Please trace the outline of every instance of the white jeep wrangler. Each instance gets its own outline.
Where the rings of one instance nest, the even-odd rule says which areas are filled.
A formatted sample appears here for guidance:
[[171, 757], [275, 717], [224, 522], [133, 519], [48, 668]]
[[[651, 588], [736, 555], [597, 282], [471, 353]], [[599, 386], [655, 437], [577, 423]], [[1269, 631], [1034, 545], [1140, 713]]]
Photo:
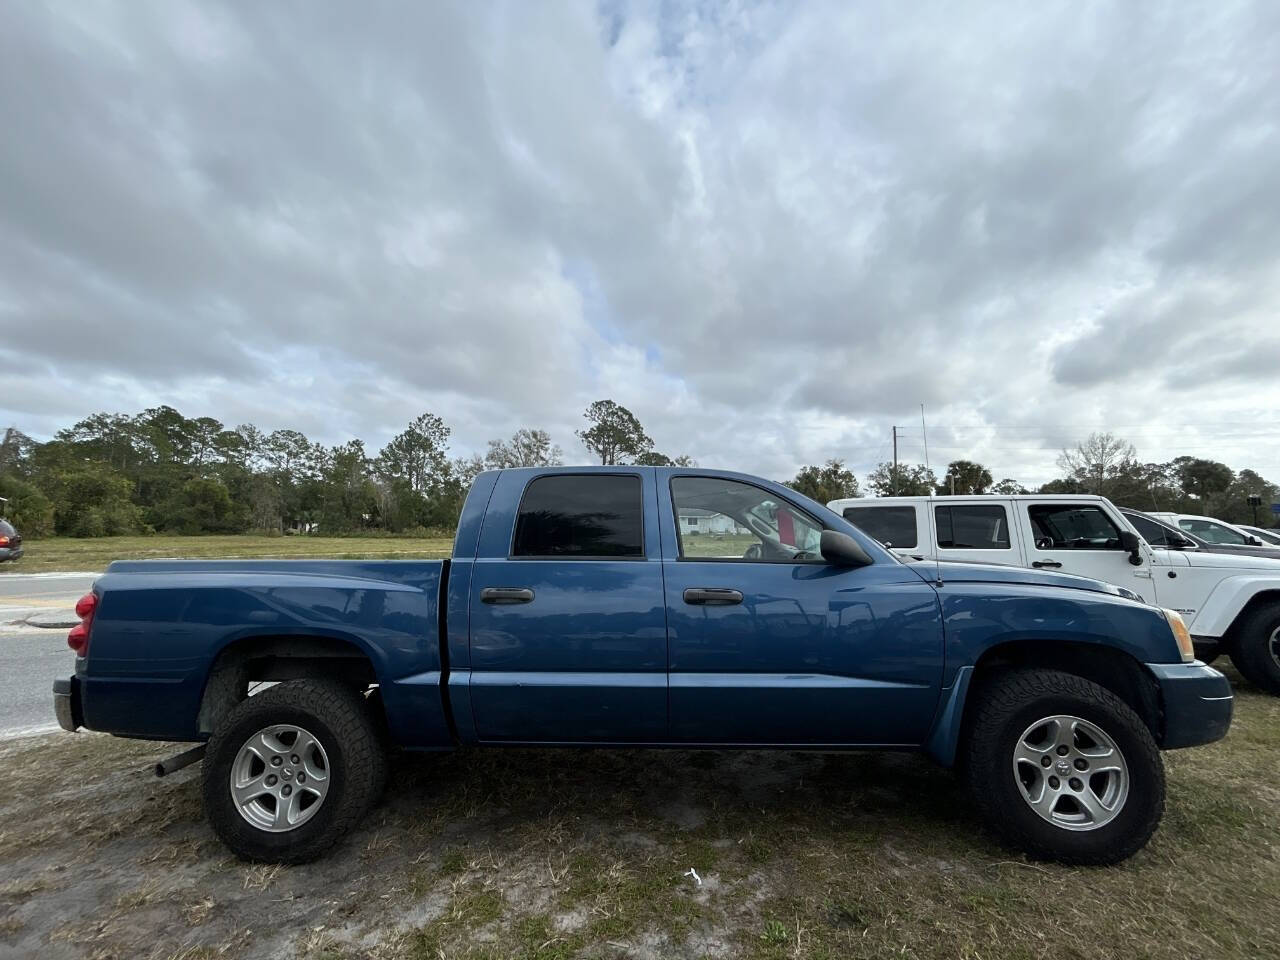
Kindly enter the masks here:
[[1103, 497], [1082, 495], [1013, 496], [900, 497], [832, 500], [827, 506], [905, 558], [1002, 563], [1080, 575], [1112, 583], [1161, 606], [1175, 609], [1183, 616], [1195, 639], [1197, 655], [1206, 660], [1227, 652], [1242, 675], [1258, 687], [1280, 697], [1280, 559], [1155, 548], [1143, 540], [1112, 503]]

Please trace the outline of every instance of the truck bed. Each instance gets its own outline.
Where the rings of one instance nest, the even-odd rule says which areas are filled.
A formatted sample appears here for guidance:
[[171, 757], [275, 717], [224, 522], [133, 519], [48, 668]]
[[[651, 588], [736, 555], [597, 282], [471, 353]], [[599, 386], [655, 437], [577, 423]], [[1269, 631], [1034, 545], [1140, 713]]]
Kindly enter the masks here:
[[447, 660], [440, 643], [440, 599], [450, 561], [245, 560], [156, 560], [115, 562], [96, 583], [101, 600], [93, 621], [92, 656], [82, 661], [78, 675], [85, 726], [121, 735], [174, 740], [198, 740], [207, 735], [198, 721], [207, 676], [217, 658], [233, 656], [238, 644], [280, 638], [308, 638], [337, 656], [351, 647], [369, 657], [391, 718], [411, 718], [413, 729], [404, 731], [406, 745], [446, 745], [451, 738], [442, 705], [441, 682]]

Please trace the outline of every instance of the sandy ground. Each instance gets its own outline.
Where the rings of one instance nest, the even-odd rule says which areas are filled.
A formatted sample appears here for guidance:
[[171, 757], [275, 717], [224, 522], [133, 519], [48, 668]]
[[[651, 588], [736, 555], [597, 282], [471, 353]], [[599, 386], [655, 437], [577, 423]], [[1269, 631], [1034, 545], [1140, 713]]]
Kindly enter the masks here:
[[1087, 870], [1032, 863], [998, 846], [981, 830], [955, 778], [914, 755], [496, 750], [397, 758], [387, 795], [363, 827], [319, 863], [289, 868], [244, 864], [226, 852], [202, 820], [198, 765], [161, 781], [148, 766], [180, 748], [86, 734], [54, 734], [0, 742], [0, 957], [82, 958], [343, 957], [438, 959], [442, 957], [1080, 957], [1280, 957], [1280, 794], [1274, 780], [1280, 748], [1280, 700], [1242, 691], [1232, 735], [1219, 745], [1168, 754], [1169, 803], [1164, 824], [1148, 849], [1118, 868]]

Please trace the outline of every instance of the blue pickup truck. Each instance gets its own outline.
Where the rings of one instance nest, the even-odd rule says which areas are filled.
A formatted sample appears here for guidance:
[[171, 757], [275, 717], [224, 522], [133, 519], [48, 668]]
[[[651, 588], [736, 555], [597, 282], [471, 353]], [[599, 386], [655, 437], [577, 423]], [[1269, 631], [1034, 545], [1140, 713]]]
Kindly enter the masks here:
[[480, 474], [468, 494], [449, 561], [146, 561], [113, 563], [77, 608], [82, 620], [67, 639], [77, 654], [74, 676], [54, 684], [59, 723], [143, 739], [198, 742], [169, 766], [202, 759], [205, 814], [224, 843], [243, 858], [298, 863], [319, 856], [367, 813], [384, 784], [390, 749], [445, 750], [471, 745], [914, 750], [963, 772], [978, 811], [997, 834], [1033, 856], [1091, 864], [1120, 861], [1145, 845], [1162, 816], [1165, 791], [1161, 750], [1207, 743], [1227, 734], [1233, 694], [1223, 675], [1195, 659], [1180, 617], [1100, 581], [1018, 568], [955, 563], [907, 564], [830, 510], [777, 483], [726, 471], [629, 467], [513, 469]]

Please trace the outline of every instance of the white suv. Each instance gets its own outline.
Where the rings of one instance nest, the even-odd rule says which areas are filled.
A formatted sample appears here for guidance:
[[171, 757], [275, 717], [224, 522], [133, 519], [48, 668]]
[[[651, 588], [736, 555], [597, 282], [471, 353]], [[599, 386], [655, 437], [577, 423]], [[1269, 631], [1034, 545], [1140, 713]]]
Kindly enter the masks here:
[[1254, 535], [1238, 527], [1212, 517], [1164, 512], [1149, 512], [1149, 515], [1166, 523], [1174, 525], [1187, 532], [1191, 533], [1212, 544], [1234, 546], [1242, 545], [1253, 546], [1263, 546], [1263, 541]]
[[1247, 680], [1275, 695], [1280, 695], [1280, 560], [1262, 557], [1150, 548], [1112, 503], [1102, 497], [1078, 495], [911, 497], [834, 500], [827, 506], [906, 559], [1001, 563], [1085, 576], [1114, 584], [1160, 606], [1175, 609], [1184, 617], [1195, 639], [1199, 655], [1210, 657], [1226, 651]]

